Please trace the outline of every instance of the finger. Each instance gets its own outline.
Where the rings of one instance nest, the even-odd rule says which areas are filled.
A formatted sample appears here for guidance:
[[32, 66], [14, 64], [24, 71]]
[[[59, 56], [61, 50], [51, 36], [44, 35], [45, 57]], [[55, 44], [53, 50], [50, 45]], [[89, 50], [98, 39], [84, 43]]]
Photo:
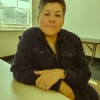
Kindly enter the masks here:
[[49, 90], [51, 88], [50, 84], [48, 84], [45, 89], [45, 90]]
[[36, 81], [36, 86], [41, 89], [42, 89], [42, 86], [43, 88], [44, 90], [44, 87], [42, 85], [46, 82], [45, 81], [43, 77], [44, 76], [40, 76]]
[[41, 89], [46, 90], [47, 85], [43, 84], [41, 87]]
[[46, 90], [49, 90], [54, 84], [51, 82], [50, 81], [46, 82], [47, 86], [46, 85]]
[[48, 79], [46, 75], [45, 76], [43, 72], [42, 76], [41, 74], [36, 81], [36, 85], [38, 86], [38, 84], [40, 88], [42, 85], [42, 83], [43, 85], [46, 80], [47, 82], [47, 78]]
[[40, 75], [44, 72], [42, 71], [35, 71], [34, 72], [36, 75]]
[[[44, 79], [44, 75], [42, 73], [37, 79], [35, 82], [37, 87], [40, 83], [41, 81], [42, 80]], [[37, 73], [40, 71], [35, 71]], [[42, 84], [43, 84], [43, 83], [42, 82]]]
[[35, 82], [36, 86], [38, 87], [41, 80], [41, 76], [38, 78], [37, 79]]

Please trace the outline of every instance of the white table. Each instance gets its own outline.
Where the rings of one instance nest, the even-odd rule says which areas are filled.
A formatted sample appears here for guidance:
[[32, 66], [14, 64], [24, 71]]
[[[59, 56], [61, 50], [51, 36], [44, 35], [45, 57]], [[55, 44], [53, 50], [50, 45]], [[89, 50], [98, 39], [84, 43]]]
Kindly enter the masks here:
[[42, 90], [34, 86], [26, 85], [18, 82], [14, 80], [11, 71], [10, 73], [10, 69], [11, 65], [0, 59], [0, 100], [69, 100], [69, 99], [57, 92], [50, 90], [48, 91]]
[[[92, 53], [91, 60], [89, 66], [91, 66], [95, 61], [95, 57], [97, 45], [100, 44], [100, 39], [96, 39], [86, 38], [81, 37], [82, 44], [83, 43], [85, 43], [88, 47]], [[92, 47], [91, 47], [87, 44], [92, 44], [94, 46]]]

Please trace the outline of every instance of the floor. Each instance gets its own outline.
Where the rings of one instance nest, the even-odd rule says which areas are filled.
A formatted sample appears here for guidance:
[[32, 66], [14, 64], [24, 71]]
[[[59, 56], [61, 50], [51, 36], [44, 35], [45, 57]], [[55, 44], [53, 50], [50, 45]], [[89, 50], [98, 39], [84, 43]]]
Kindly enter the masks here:
[[94, 87], [96, 91], [100, 94], [100, 63], [97, 63], [93, 64], [91, 67], [90, 65], [90, 70], [92, 74], [91, 79], [89, 82], [90, 85]]
[[100, 81], [100, 63], [97, 63], [93, 64], [91, 67], [90, 65], [90, 70], [92, 74], [91, 78], [92, 76], [92, 78]]
[[[89, 82], [89, 83], [93, 88], [94, 86], [94, 88], [98, 93], [99, 95], [100, 93], [100, 63], [96, 63], [90, 66], [90, 70], [92, 74], [91, 78]], [[8, 60], [10, 61], [6, 61], [11, 64], [12, 62], [12, 60]]]

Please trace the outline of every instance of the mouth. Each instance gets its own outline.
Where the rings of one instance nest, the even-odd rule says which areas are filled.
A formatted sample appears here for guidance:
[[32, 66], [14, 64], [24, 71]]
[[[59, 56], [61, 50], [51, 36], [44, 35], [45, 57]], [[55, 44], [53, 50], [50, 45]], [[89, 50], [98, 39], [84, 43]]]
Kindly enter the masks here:
[[48, 27], [55, 28], [55, 26], [46, 26]]

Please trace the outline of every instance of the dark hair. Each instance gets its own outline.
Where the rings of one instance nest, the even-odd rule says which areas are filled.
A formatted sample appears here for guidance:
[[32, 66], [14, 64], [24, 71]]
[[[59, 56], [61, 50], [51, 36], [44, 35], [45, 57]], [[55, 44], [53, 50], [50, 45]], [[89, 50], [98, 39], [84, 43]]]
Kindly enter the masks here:
[[48, 3], [56, 3], [54, 2], [60, 3], [63, 7], [63, 12], [65, 16], [66, 9], [66, 5], [64, 0], [40, 0], [39, 3], [38, 10], [39, 8], [39, 15], [44, 6]]

